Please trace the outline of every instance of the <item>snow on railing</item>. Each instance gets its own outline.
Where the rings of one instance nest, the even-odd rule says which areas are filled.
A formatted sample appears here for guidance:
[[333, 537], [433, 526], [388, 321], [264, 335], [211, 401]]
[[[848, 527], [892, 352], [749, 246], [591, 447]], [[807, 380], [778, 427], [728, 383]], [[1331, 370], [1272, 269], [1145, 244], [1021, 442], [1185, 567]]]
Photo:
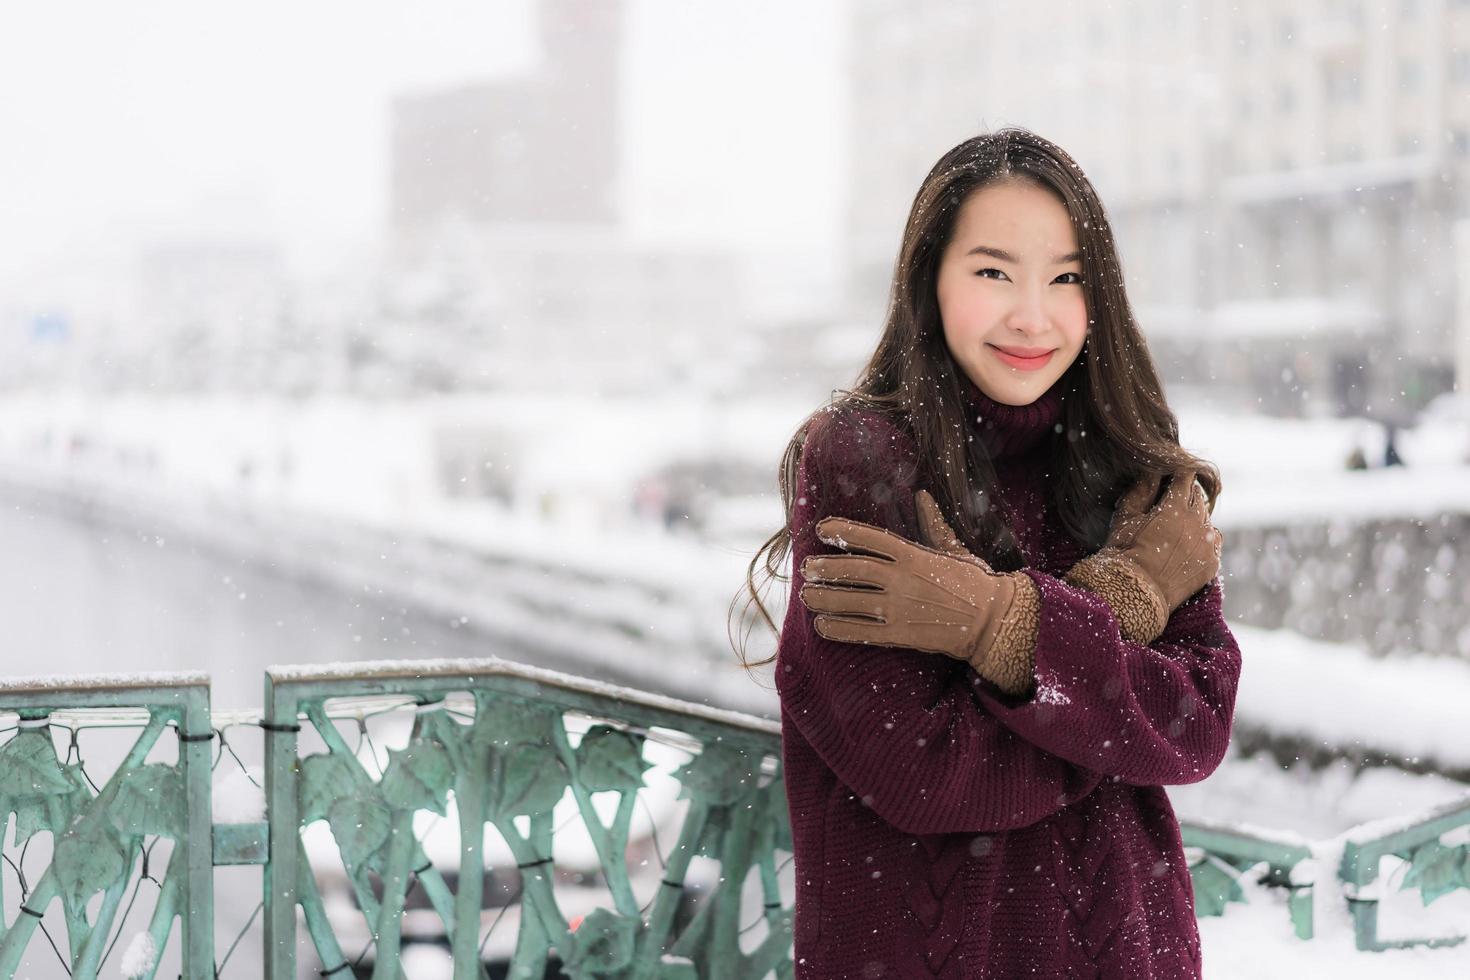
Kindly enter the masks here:
[[[1326, 840], [1311, 840], [1292, 833], [1253, 828], [1249, 830], [1199, 819], [1180, 822], [1194, 889], [1197, 916], [1224, 915], [1230, 902], [1246, 902], [1241, 880], [1288, 889], [1288, 907], [1297, 936], [1306, 940], [1316, 935], [1316, 915], [1325, 910], [1324, 901], [1346, 901], [1358, 950], [1370, 951], [1420, 946], [1431, 947], [1460, 945], [1467, 937], [1461, 932], [1387, 939], [1379, 935], [1379, 905], [1392, 897], [1386, 886], [1391, 877], [1399, 877], [1398, 892], [1418, 892], [1422, 909], [1455, 890], [1470, 890], [1470, 796], [1404, 816], [1368, 822]], [[1392, 864], [1392, 875], [1382, 867], [1384, 861]]]

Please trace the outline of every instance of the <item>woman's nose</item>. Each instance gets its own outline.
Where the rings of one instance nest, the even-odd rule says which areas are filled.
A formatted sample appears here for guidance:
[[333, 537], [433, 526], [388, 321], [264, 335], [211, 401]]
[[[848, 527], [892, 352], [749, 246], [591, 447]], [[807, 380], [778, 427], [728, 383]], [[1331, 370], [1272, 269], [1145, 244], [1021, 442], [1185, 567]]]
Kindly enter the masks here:
[[1018, 331], [1027, 332], [1036, 332], [1044, 329], [1046, 324], [1044, 304], [1040, 292], [1032, 289], [1023, 289], [1017, 291], [1015, 304], [1012, 309], [1009, 319], [1010, 326]]

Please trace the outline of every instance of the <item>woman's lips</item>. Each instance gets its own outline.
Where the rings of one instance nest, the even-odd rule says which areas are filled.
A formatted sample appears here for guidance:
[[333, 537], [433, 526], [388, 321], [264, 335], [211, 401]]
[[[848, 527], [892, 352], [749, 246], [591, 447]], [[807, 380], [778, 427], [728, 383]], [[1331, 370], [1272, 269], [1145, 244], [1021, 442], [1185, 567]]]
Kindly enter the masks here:
[[1056, 350], [1049, 351], [1038, 356], [1028, 357], [1013, 354], [995, 346], [986, 344], [1002, 362], [1017, 369], [1026, 371], [1037, 370], [1047, 365]]

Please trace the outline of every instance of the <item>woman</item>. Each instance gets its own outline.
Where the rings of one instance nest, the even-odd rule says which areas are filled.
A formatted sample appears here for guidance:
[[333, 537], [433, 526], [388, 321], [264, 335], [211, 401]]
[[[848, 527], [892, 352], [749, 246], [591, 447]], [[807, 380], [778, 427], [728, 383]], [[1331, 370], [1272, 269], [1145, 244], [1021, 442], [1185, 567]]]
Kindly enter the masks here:
[[1179, 447], [1177, 424], [1125, 297], [1116, 249], [1101, 203], [1077, 164], [1061, 149], [1026, 130], [1008, 129], [967, 140], [941, 157], [917, 192], [902, 241], [884, 333], [856, 388], [805, 422], [783, 458], [782, 485], [789, 526], [765, 544], [767, 572], [775, 574], [788, 543], [796, 573], [775, 660], [783, 729], [783, 765], [796, 860], [795, 956], [797, 978], [886, 977], [1198, 977], [1202, 970], [1192, 888], [1173, 811], [1162, 786], [1203, 780], [1220, 762], [1228, 743], [1240, 666], [1239, 648], [1221, 616], [1220, 535], [1207, 520], [1220, 486], [1217, 470]]

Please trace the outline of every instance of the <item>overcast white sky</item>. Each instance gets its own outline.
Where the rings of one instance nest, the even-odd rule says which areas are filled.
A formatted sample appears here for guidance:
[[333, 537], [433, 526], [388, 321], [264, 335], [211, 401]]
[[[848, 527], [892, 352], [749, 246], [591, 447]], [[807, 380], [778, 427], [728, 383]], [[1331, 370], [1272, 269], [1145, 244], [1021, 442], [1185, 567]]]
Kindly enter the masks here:
[[[534, 63], [539, 53], [529, 0], [421, 0], [396, 4], [359, 0], [206, 4], [177, 0], [132, 3], [30, 4], [0, 7], [0, 285], [57, 265], [125, 258], [137, 242], [178, 234], [258, 235], [278, 238], [303, 268], [325, 267], [379, 233], [385, 200], [388, 99], [392, 94], [516, 72]], [[644, 236], [701, 237], [778, 246], [827, 243], [835, 235], [842, 158], [839, 0], [790, 5], [775, 1], [629, 0], [625, 99], [628, 142], [624, 162], [637, 231]]]

